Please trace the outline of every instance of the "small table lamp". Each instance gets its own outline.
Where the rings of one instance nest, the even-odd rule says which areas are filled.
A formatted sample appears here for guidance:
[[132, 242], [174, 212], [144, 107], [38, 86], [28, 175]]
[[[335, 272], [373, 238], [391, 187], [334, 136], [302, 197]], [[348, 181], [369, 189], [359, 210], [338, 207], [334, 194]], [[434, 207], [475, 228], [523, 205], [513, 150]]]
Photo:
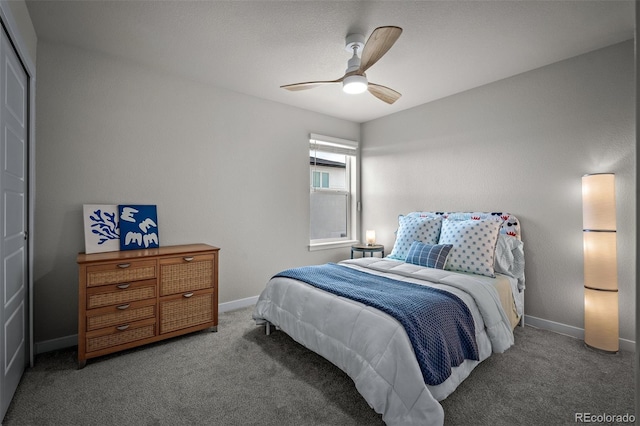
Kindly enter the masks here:
[[366, 244], [369, 246], [371, 246], [375, 244], [375, 230], [367, 230], [366, 233]]

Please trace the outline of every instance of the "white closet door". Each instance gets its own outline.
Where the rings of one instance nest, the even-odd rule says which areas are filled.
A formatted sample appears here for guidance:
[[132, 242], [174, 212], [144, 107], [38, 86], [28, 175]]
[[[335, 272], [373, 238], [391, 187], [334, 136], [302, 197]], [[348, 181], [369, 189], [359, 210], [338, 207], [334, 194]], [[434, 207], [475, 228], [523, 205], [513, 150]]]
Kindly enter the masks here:
[[27, 247], [28, 157], [27, 153], [28, 141], [28, 81], [26, 73], [14, 50], [4, 29], [0, 33], [0, 230], [0, 276], [2, 283], [0, 314], [2, 325], [0, 344], [0, 363], [2, 370], [0, 390], [0, 420], [4, 416], [28, 362], [28, 252]]

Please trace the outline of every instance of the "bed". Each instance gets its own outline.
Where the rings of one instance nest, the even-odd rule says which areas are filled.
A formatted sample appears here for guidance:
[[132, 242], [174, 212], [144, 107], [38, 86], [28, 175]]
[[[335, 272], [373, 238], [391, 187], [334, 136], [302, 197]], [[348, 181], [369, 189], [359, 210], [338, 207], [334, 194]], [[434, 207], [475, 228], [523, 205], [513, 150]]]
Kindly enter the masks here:
[[443, 425], [444, 413], [439, 402], [451, 394], [479, 363], [494, 353], [504, 352], [514, 343], [513, 329], [519, 323], [523, 326], [524, 256], [519, 220], [512, 214], [497, 212], [413, 212], [399, 217], [393, 251], [385, 258], [372, 257], [344, 260], [336, 264], [316, 265], [282, 271], [269, 280], [256, 305], [253, 315], [256, 324], [265, 326], [267, 335], [274, 326], [306, 347], [322, 356], [344, 371], [353, 380], [358, 391], [387, 425]]

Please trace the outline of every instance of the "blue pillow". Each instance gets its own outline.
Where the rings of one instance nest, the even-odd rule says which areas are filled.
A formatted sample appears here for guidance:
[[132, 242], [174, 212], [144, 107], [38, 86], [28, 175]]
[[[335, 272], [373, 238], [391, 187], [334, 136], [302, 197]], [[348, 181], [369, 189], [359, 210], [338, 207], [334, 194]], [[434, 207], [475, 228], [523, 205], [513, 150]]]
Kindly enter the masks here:
[[445, 264], [449, 253], [453, 246], [452, 244], [434, 245], [425, 244], [414, 240], [409, 250], [405, 261], [416, 265], [439, 269], [444, 269]]
[[439, 238], [442, 221], [442, 217], [432, 217], [428, 218], [420, 217], [412, 217], [400, 215], [398, 218], [399, 223], [399, 227], [396, 233], [396, 240], [392, 251], [388, 258], [398, 260], [405, 261], [408, 252], [413, 241], [418, 241], [428, 244], [437, 244]]

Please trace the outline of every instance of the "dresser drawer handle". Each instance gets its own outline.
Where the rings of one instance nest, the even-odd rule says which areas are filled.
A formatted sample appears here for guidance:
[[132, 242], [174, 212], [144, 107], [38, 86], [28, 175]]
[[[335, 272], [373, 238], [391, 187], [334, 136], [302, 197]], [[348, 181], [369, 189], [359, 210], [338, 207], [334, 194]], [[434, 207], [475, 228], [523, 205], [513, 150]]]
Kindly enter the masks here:
[[183, 260], [187, 262], [190, 262], [194, 260], [194, 257], [183, 257]]
[[117, 265], [118, 267], [123, 269], [126, 268], [130, 267], [130, 263], [122, 263]]
[[183, 297], [188, 298], [192, 297], [195, 294], [191, 292], [189, 293], [187, 293], [183, 294]]
[[117, 284], [117, 288], [122, 289], [128, 289], [126, 288], [130, 287], [131, 283], [126, 283], [118, 285]]
[[129, 328], [130, 325], [128, 324], [124, 324], [126, 325], [116, 326], [117, 330], [122, 331], [123, 331]]
[[128, 309], [130, 306], [130, 304], [125, 304], [117, 306], [117, 309], [122, 310]]

